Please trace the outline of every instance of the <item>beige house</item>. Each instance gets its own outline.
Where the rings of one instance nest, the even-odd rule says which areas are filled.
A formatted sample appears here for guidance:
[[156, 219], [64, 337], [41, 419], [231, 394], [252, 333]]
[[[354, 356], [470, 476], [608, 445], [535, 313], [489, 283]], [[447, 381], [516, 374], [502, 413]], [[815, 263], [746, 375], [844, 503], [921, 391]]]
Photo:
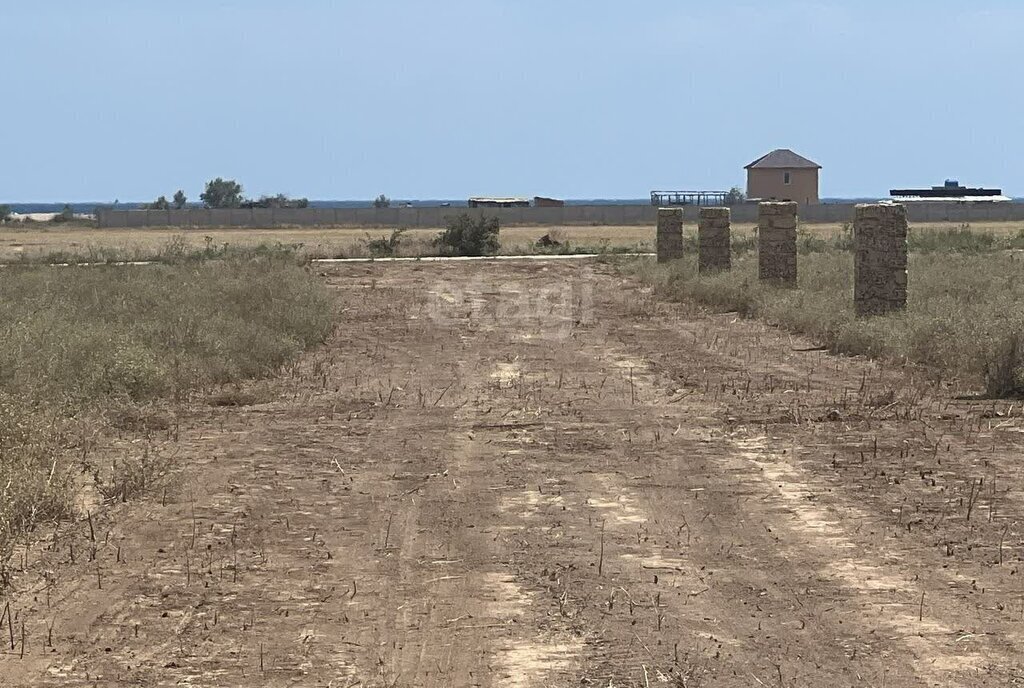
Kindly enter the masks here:
[[819, 203], [819, 175], [820, 165], [787, 149], [777, 149], [765, 155], [746, 166], [748, 176], [746, 194], [748, 199], [795, 201], [806, 205]]

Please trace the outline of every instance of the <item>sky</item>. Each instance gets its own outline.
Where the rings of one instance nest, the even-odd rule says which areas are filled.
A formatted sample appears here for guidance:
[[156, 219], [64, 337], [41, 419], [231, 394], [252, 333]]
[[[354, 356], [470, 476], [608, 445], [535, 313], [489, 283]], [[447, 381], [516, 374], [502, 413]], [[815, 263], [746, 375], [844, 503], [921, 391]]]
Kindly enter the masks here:
[[193, 201], [212, 177], [234, 178], [250, 196], [281, 193], [313, 199], [368, 199], [383, 193], [394, 199], [463, 198], [473, 195], [540, 195], [570, 198], [643, 198], [653, 189], [724, 189], [745, 183], [744, 165], [775, 148], [790, 148], [822, 164], [822, 197], [885, 196], [889, 188], [940, 184], [947, 177], [1024, 196], [1024, 90], [1019, 86], [1024, 59], [1024, 4], [1017, 0], [755, 1], [619, 0], [363, 0], [180, 0], [176, 2], [0, 0], [0, 201], [142, 201], [183, 189]]

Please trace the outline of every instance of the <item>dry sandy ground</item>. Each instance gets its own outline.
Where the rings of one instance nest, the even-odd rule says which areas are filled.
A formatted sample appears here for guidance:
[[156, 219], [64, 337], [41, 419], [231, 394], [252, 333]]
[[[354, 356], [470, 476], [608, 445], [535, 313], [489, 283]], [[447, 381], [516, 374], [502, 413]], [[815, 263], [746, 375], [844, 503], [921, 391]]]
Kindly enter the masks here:
[[[146, 259], [161, 251], [172, 241], [182, 241], [199, 250], [209, 245], [251, 246], [263, 243], [301, 245], [300, 252], [313, 257], [356, 257], [368, 255], [366, 244], [369, 239], [388, 238], [390, 231], [380, 228], [337, 228], [199, 229], [164, 228], [123, 230], [35, 225], [22, 228], [10, 224], [0, 230], [0, 261], [9, 261], [58, 252], [100, 260], [114, 252], [117, 257], [127, 259]], [[598, 248], [604, 245], [610, 248], [622, 247], [644, 251], [653, 250], [655, 230], [653, 226], [545, 226], [541, 227], [506, 227], [501, 230], [502, 254], [530, 253], [537, 239], [546, 234], [576, 246]], [[428, 251], [430, 241], [441, 229], [412, 229], [404, 233], [402, 255], [417, 255]], [[1024, 228], [1023, 223], [1006, 222], [971, 225], [972, 229], [1000, 233], [1015, 233]], [[803, 226], [805, 230], [821, 236], [830, 236], [841, 232], [842, 224], [817, 224]], [[750, 234], [754, 228], [753, 224], [736, 223], [733, 230], [738, 234]], [[955, 226], [949, 223], [915, 225], [915, 229], [948, 228]], [[694, 233], [695, 225], [690, 223], [685, 230]]]
[[[174, 457], [184, 472], [181, 488], [148, 501], [114, 507], [67, 533], [16, 577], [0, 663], [4, 686], [666, 686], [1002, 686], [1023, 684], [1024, 592], [1019, 404], [961, 401], [903, 371], [825, 354], [766, 326], [664, 304], [602, 263], [339, 265], [326, 273], [343, 315], [330, 343], [272, 385], [273, 399], [243, 408], [193, 405], [177, 427], [151, 438], [152, 453]], [[129, 440], [110, 436], [110, 452]]]

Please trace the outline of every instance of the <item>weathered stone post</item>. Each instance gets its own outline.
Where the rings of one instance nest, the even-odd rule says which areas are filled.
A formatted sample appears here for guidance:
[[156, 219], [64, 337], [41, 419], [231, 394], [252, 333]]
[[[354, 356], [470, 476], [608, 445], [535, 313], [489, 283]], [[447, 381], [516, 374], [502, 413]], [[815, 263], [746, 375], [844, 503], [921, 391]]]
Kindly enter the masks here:
[[683, 213], [682, 208], [659, 208], [656, 241], [657, 263], [665, 262], [678, 259], [683, 257], [683, 239], [682, 235]]
[[798, 204], [794, 202], [761, 202], [759, 208], [758, 247], [759, 279], [781, 286], [795, 287], [797, 283], [797, 214]]
[[731, 213], [729, 207], [700, 208], [698, 232], [699, 256], [699, 273], [704, 274], [711, 274], [731, 269]]
[[863, 204], [856, 206], [854, 221], [855, 259], [855, 278], [854, 295], [856, 314], [862, 316], [880, 315], [905, 308], [907, 301], [908, 222], [905, 206], [892, 204]]

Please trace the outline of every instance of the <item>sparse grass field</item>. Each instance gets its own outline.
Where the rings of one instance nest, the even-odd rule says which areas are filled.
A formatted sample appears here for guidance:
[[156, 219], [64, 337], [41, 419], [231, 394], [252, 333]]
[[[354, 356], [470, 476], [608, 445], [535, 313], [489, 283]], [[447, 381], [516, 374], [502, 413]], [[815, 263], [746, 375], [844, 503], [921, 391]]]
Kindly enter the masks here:
[[987, 394], [997, 397], [1024, 393], [1024, 256], [1013, 250], [1024, 246], [1024, 233], [975, 231], [965, 228], [931, 230], [913, 229], [910, 236], [909, 300], [907, 311], [879, 318], [858, 319], [853, 310], [853, 275], [852, 236], [842, 233], [823, 238], [805, 234], [800, 237], [799, 288], [791, 290], [768, 287], [758, 282], [755, 243], [751, 235], [736, 237], [737, 254], [732, 272], [711, 276], [698, 276], [694, 255], [665, 267], [646, 260], [632, 266], [665, 297], [696, 301], [717, 310], [738, 312], [744, 316], [761, 318], [813, 338], [836, 352], [866, 355], [923, 366], [938, 378], [955, 379], [972, 386], [983, 385]]
[[118, 459], [112, 471], [106, 458], [102, 466], [92, 465], [86, 436], [109, 421], [145, 435], [147, 403], [163, 399], [185, 402], [192, 393], [221, 384], [270, 375], [309, 346], [323, 341], [331, 329], [334, 310], [321, 283], [286, 257], [265, 257], [255, 260], [134, 267], [7, 267], [0, 273], [0, 569], [16, 541], [41, 526], [72, 515], [76, 501], [76, 476], [82, 469], [95, 474], [97, 488], [106, 498], [125, 498], [147, 479], [141, 460]]
[[[302, 258], [370, 257], [370, 241], [390, 238], [391, 230], [379, 228], [297, 228], [189, 230], [173, 228], [118, 230], [33, 224], [20, 228], [11, 224], [0, 229], [0, 261], [71, 260], [97, 262], [121, 260], [147, 260], [162, 255], [172, 243], [187, 251], [221, 250], [226, 245], [232, 250], [250, 250], [259, 246], [287, 246]], [[568, 245], [573, 252], [629, 251], [648, 252], [653, 250], [655, 230], [652, 226], [594, 226], [526, 227], [502, 227], [500, 234], [500, 253], [508, 255], [538, 253], [537, 240], [546, 234]], [[1007, 222], [974, 225], [964, 228], [972, 234], [992, 238], [992, 243], [1024, 246], [1024, 224]], [[430, 242], [443, 230], [439, 229], [411, 229], [401, 234], [396, 256], [430, 255], [437, 252]], [[846, 229], [842, 224], [805, 225], [802, 230], [809, 241], [842, 237]], [[914, 229], [923, 237], [961, 228], [947, 223], [917, 225]], [[753, 237], [754, 225], [742, 223], [733, 226], [737, 239]], [[686, 229], [691, 235], [696, 228], [691, 224]]]
[[[182, 230], [178, 229], [112, 230], [87, 227], [74, 228], [31, 225], [22, 229], [0, 228], [0, 261], [37, 260], [81, 260], [99, 262], [114, 260], [146, 260], [162, 254], [171, 242], [177, 242], [191, 250], [221, 249], [226, 243], [230, 249], [249, 249], [259, 246], [286, 246], [294, 249], [301, 258], [370, 257], [369, 241], [390, 237], [391, 230], [379, 228], [307, 228]], [[650, 251], [653, 247], [654, 229], [650, 227], [503, 227], [500, 234], [502, 254], [536, 253], [534, 244], [541, 236], [548, 234], [570, 243], [573, 249], [598, 251], [602, 249]], [[430, 242], [443, 231], [439, 229], [411, 229], [402, 233], [398, 256], [429, 255], [437, 252]]]
[[[68, 526], [17, 578], [9, 599], [14, 621], [0, 636], [0, 674], [9, 685], [85, 688], [116, 684], [411, 686], [837, 686], [1008, 686], [1021, 674], [1024, 505], [1018, 494], [1023, 416], [1018, 402], [957, 400], [949, 389], [895, 366], [815, 350], [812, 342], [761, 323], [664, 300], [608, 262], [462, 262], [340, 264], [317, 269], [340, 308], [333, 335], [290, 374], [261, 382], [268, 399], [251, 406], [193, 405], [174, 433], [155, 433], [150, 456], [174, 455], [187, 476], [184, 488], [167, 498], [128, 501], [73, 529]], [[807, 254], [808, 265], [832, 270], [828, 254]], [[123, 485], [133, 486], [140, 471], [124, 471]]]
[[[849, 237], [840, 226], [831, 235], [801, 234], [801, 288], [783, 292], [762, 289], [753, 278], [753, 235], [739, 227], [733, 273], [699, 280], [688, 261], [666, 268], [635, 258], [562, 261], [343, 263], [302, 268], [304, 256], [260, 243], [223, 250], [168, 235], [155, 248], [165, 266], [0, 269], [0, 460], [8, 542], [17, 542], [0, 599], [0, 675], [5, 685], [84, 688], [117, 684], [409, 686], [901, 686], [1009, 686], [1024, 676], [1021, 571], [1024, 564], [1023, 411], [1018, 400], [964, 398], [948, 378], [1015, 380], [1020, 369], [992, 377], [986, 362], [1016, 361], [1000, 344], [1021, 327], [1019, 233], [914, 228], [911, 308], [906, 314], [859, 322], [851, 314]], [[816, 343], [878, 357], [834, 356]]]

